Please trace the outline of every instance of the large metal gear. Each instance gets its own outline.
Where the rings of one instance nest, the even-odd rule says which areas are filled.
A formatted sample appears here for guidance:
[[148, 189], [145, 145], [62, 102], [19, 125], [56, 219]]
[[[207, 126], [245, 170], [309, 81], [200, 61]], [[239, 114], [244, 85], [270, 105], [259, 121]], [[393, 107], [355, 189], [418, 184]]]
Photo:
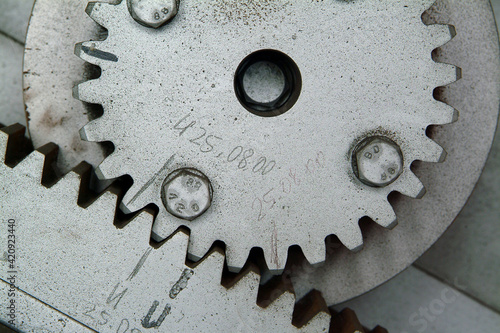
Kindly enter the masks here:
[[[180, 231], [156, 249], [149, 245], [152, 216], [148, 211], [126, 219], [115, 217], [118, 195], [111, 190], [93, 198], [88, 189], [90, 166], [83, 164], [57, 182], [50, 170], [57, 151], [57, 145], [44, 146], [20, 161], [24, 130], [19, 124], [0, 130], [0, 192], [2, 217], [10, 217], [2, 226], [9, 230], [0, 241], [1, 248], [10, 250], [2, 257], [0, 290], [8, 291], [0, 295], [1, 303], [9, 305], [14, 300], [14, 320], [4, 310], [0, 314], [0, 320], [8, 324], [11, 320], [24, 332], [39, 332], [51, 328], [63, 332], [79, 332], [94, 330], [101, 332], [144, 332], [151, 328], [163, 332], [272, 332], [328, 332], [330, 328], [330, 314], [325, 303], [317, 292], [313, 291], [296, 305], [293, 291], [276, 288], [286, 283], [259, 286], [260, 277], [255, 267], [250, 265], [238, 275], [222, 274], [224, 263], [223, 251], [216, 248], [200, 262], [195, 265], [188, 265], [185, 260], [188, 235]], [[55, 315], [45, 315], [51, 308], [57, 310]]]
[[[425, 134], [429, 125], [450, 123], [458, 118], [453, 108], [434, 99], [433, 89], [457, 80], [457, 70], [454, 66], [434, 62], [431, 52], [451, 39], [451, 33], [448, 25], [424, 25], [421, 14], [433, 4], [431, 0], [409, 1], [311, 2], [287, 1], [273, 2], [202, 1], [181, 1], [178, 14], [165, 26], [155, 30], [140, 24], [126, 0], [118, 4], [90, 3], [88, 14], [109, 31], [106, 40], [80, 43], [75, 52], [83, 59], [102, 68], [101, 77], [77, 86], [75, 96], [84, 101], [102, 105], [105, 113], [82, 129], [82, 137], [90, 141], [112, 141], [116, 150], [97, 168], [100, 178], [110, 179], [129, 174], [135, 182], [124, 198], [122, 208], [130, 213], [153, 203], [159, 208], [152, 234], [157, 241], [167, 238], [184, 225], [191, 230], [188, 251], [193, 259], [202, 258], [215, 241], [222, 240], [227, 246], [226, 259], [231, 269], [243, 268], [251, 248], [262, 247], [269, 269], [283, 269], [290, 245], [299, 245], [310, 263], [319, 263], [325, 260], [325, 237], [334, 233], [350, 250], [359, 249], [363, 241], [358, 221], [366, 215], [383, 227], [392, 228], [396, 223], [396, 216], [386, 197], [394, 191], [416, 198], [423, 195], [423, 185], [409, 168], [415, 160], [441, 162], [445, 155], [443, 149]], [[207, 176], [213, 189], [213, 198], [208, 211], [191, 222], [170, 214], [164, 198], [165, 179], [174, 171], [183, 168], [197, 169]], [[256, 108], [251, 90], [241, 93], [245, 77], [238, 79], [238, 73], [263, 59], [275, 59], [285, 78], [283, 93], [272, 103], [262, 102]], [[384, 147], [381, 159], [390, 164], [366, 166], [359, 159], [370, 158]], [[384, 181], [372, 179], [374, 168]]]

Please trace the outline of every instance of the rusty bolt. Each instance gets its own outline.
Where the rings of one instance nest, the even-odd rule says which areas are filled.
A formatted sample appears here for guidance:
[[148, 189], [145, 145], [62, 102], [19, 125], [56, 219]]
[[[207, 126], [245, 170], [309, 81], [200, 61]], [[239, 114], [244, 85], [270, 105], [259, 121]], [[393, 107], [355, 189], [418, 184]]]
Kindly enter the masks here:
[[127, 0], [128, 8], [133, 19], [142, 25], [153, 28], [158, 28], [166, 23], [176, 16], [179, 6], [179, 0]]
[[170, 174], [166, 179], [162, 187], [162, 199], [165, 207], [169, 213], [181, 219], [192, 221], [206, 212], [211, 205], [212, 197], [212, 188], [209, 180], [204, 174], [197, 170], [193, 169], [179, 169]]
[[353, 157], [353, 166], [356, 176], [365, 184], [374, 187], [384, 187], [394, 182], [403, 172], [403, 158], [402, 153], [398, 145], [388, 138], [382, 137], [369, 137], [361, 142], [355, 150]]

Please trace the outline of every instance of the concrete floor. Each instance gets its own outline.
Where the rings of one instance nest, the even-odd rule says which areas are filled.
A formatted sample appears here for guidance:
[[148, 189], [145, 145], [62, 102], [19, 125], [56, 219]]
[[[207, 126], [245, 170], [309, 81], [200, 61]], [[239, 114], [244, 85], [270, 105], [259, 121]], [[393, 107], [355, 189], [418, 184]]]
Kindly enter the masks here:
[[[373, 291], [354, 300], [338, 306], [340, 308], [347, 306], [355, 310], [364, 324], [369, 327], [380, 324], [388, 328], [390, 332], [498, 332], [500, 327], [500, 230], [499, 226], [500, 208], [500, 136], [497, 135], [488, 163], [474, 193], [469, 202], [448, 232], [412, 267], [389, 282]], [[0, 76], [1, 80], [0, 99], [0, 123], [9, 124], [17, 122], [25, 124], [21, 79], [22, 75], [22, 58], [25, 33], [33, 0], [0, 0]], [[491, 0], [497, 15], [497, 22], [500, 22], [500, 0]]]

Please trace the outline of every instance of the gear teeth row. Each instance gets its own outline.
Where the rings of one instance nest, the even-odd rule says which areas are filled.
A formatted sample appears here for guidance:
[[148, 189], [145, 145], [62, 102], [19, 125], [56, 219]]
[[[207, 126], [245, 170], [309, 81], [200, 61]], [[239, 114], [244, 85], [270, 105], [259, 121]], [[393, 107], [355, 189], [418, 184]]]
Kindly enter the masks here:
[[[67, 203], [74, 202], [75, 214], [81, 213], [81, 225], [71, 231], [72, 222], [58, 224], [52, 220], [59, 232], [52, 237], [59, 239], [60, 235], [73, 232], [75, 237], [84, 237], [77, 243], [66, 243], [67, 246], [74, 246], [79, 249], [72, 265], [82, 260], [82, 266], [86, 263], [85, 245], [96, 251], [102, 246], [111, 245], [110, 252], [119, 239], [123, 242], [148, 245], [150, 241], [150, 230], [152, 218], [148, 212], [144, 211], [126, 221], [126, 225], [119, 229], [112, 225], [116, 218], [116, 207], [118, 203], [118, 194], [108, 190], [99, 195], [86, 208], [76, 205], [84, 199], [92, 196], [88, 193], [81, 192], [87, 190], [90, 168], [84, 163], [49, 187], [41, 186], [48, 169], [55, 161], [57, 150], [56, 145], [48, 145], [38, 150], [34, 151], [12, 168], [1, 164], [4, 187], [8, 183], [6, 179], [16, 179], [20, 189], [26, 182], [40, 198], [40, 202], [32, 202], [35, 208], [45, 209], [42, 205], [51, 205], [57, 208], [63, 199]], [[260, 276], [256, 267], [250, 266], [230, 282], [222, 286], [221, 275], [224, 265], [225, 256], [222, 250], [215, 248], [197, 264], [185, 264], [196, 272], [191, 279], [200, 279], [199, 286], [203, 286], [211, 296], [226, 295], [229, 301], [236, 299], [239, 291], [245, 290], [244, 308], [259, 313], [258, 319], [268, 325], [277, 322], [276, 329], [281, 331], [287, 324], [294, 330], [301, 328], [306, 331], [313, 327], [324, 327], [327, 332], [330, 315], [319, 293], [300, 301], [294, 307], [295, 297], [292, 290], [282, 293], [278, 297], [274, 296], [264, 307], [257, 304], [264, 304], [263, 296], [270, 291], [269, 285], [259, 288]], [[156, 249], [150, 248], [149, 265], [160, 267], [172, 268], [172, 255], [175, 251], [185, 253], [188, 243], [188, 235], [180, 230]], [[0, 145], [4, 163], [10, 153], [8, 147], [15, 146], [24, 131], [17, 125], [0, 130]], [[61, 295], [48, 293], [44, 295], [36, 295], [41, 299], [63, 311], [65, 306], [57, 303]], [[53, 244], [41, 250], [48, 250], [49, 257], [56, 254], [51, 251], [52, 247], [58, 245], [48, 239], [39, 244]], [[34, 292], [29, 285], [31, 279], [21, 279], [28, 284], [19, 286], [28, 292]], [[52, 281], [59, 291], [67, 280], [56, 280]], [[287, 318], [278, 318], [277, 313], [282, 313], [284, 308], [290, 311]], [[37, 221], [31, 221], [31, 227], [44, 228], [39, 223], [45, 222], [41, 219]], [[105, 271], [108, 260], [104, 255], [99, 268]], [[42, 292], [47, 286], [39, 285], [34, 293]], [[96, 215], [100, 218], [93, 220], [83, 218]], [[23, 234], [23, 225], [18, 225], [18, 232]], [[25, 268], [32, 274], [37, 274], [37, 270]], [[37, 237], [28, 231], [27, 238]], [[78, 236], [82, 229], [89, 233]], [[37, 266], [36, 261], [30, 260], [31, 264]], [[100, 235], [103, 239], [91, 235]], [[320, 308], [315, 304], [321, 302]], [[83, 274], [75, 270], [75, 274]], [[27, 222], [20, 219], [19, 223]], [[64, 215], [70, 212], [60, 212]], [[210, 292], [211, 286], [215, 291]], [[60, 206], [64, 211], [64, 204]], [[110, 221], [108, 226], [105, 221]], [[233, 293], [234, 298], [229, 297]]]
[[[396, 182], [386, 189], [379, 189], [384, 201], [379, 201], [378, 208], [354, 218], [368, 217], [381, 226], [390, 229], [397, 225], [396, 213], [386, 199], [390, 189], [410, 197], [419, 199], [426, 193], [424, 185], [410, 169], [411, 165], [414, 161], [432, 162], [444, 162], [447, 153], [441, 146], [426, 135], [425, 131], [429, 126], [449, 124], [458, 120], [458, 111], [446, 104], [435, 99], [433, 95], [435, 88], [451, 84], [461, 77], [461, 69], [453, 65], [437, 62], [433, 58], [433, 51], [447, 44], [456, 34], [453, 26], [442, 24], [425, 25], [421, 15], [433, 5], [434, 0], [421, 0], [409, 7], [408, 19], [414, 24], [422, 24], [417, 33], [418, 38], [422, 40], [415, 49], [424, 67], [428, 69], [427, 81], [417, 85], [421, 94], [431, 95], [425, 103], [408, 107], [408, 111], [415, 119], [415, 123], [409, 123], [410, 130], [405, 139], [407, 146], [404, 152], [405, 160], [404, 172]], [[112, 86], [113, 71], [117, 70], [112, 61], [103, 58], [94, 52], [103, 54], [113, 50], [119, 56], [119, 49], [115, 47], [120, 34], [126, 33], [116, 21], [130, 19], [125, 4], [117, 5], [102, 3], [89, 3], [86, 12], [98, 24], [109, 30], [108, 40], [103, 41], [78, 43], [74, 52], [85, 61], [101, 67], [103, 75], [98, 79], [81, 84], [75, 88], [75, 97], [83, 101], [103, 105], [105, 111], [102, 117], [87, 124], [81, 131], [81, 136], [84, 140], [101, 142], [106, 141], [113, 141], [117, 148], [123, 147], [123, 153], [116, 151], [105, 159], [95, 172], [100, 179], [113, 179], [127, 174], [137, 181], [124, 196], [121, 208], [128, 213], [138, 211], [148, 204], [154, 203], [141, 198], [156, 198], [158, 194], [142, 193], [146, 180], [131, 172], [134, 168], [125, 164], [132, 159], [124, 154], [129, 147], [121, 144], [124, 139], [112, 133], [121, 132], [112, 128], [112, 118], [116, 121], [118, 116], [105, 95], [106, 88]], [[214, 241], [221, 240], [226, 241], [226, 260], [231, 270], [238, 271], [246, 261], [246, 254], [252, 249], [238, 244], [230, 244], [228, 238], [218, 234], [218, 239], [204, 239], [204, 234], [196, 236], [193, 231], [189, 246], [190, 259], [199, 260], [212, 245]], [[357, 221], [350, 220], [342, 230], [333, 231], [345, 247], [352, 251], [359, 251], [363, 245], [363, 237]], [[286, 260], [287, 246], [280, 245], [263, 247], [267, 265], [278, 273]], [[320, 240], [318, 246], [308, 244], [306, 240], [298, 240], [288, 245], [298, 245], [303, 248], [305, 257], [312, 263], [318, 263], [326, 260], [325, 244]], [[164, 223], [156, 223], [153, 228], [154, 237], [164, 238], [176, 231], [179, 225], [165, 223], [170, 218], [158, 202], [154, 202], [161, 210], [156, 219]], [[143, 151], [140, 149], [133, 152], [139, 155]], [[412, 142], [418, 142], [417, 148]]]

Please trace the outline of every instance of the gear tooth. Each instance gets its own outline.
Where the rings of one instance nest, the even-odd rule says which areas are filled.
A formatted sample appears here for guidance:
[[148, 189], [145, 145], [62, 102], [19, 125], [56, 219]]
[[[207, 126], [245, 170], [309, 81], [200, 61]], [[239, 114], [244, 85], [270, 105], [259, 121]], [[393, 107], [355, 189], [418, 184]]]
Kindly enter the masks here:
[[[299, 328], [305, 328], [309, 323], [309, 327], [312, 326], [312, 322], [318, 317], [318, 321], [321, 317], [326, 318], [324, 324], [326, 329], [329, 327], [330, 317], [328, 308], [326, 303], [320, 292], [317, 290], [312, 290], [306, 295], [296, 303], [293, 314], [293, 325]], [[322, 312], [327, 316], [321, 315]]]
[[370, 218], [379, 225], [385, 228], [392, 229], [397, 225], [397, 218], [393, 208], [389, 202], [385, 198], [379, 202], [375, 213], [368, 214]]
[[425, 187], [418, 177], [409, 169], [401, 175], [400, 187], [395, 188], [395, 190], [404, 195], [413, 198], [417, 199], [421, 199], [425, 195], [426, 191]]
[[[292, 322], [292, 316], [295, 305], [296, 298], [294, 294], [289, 291], [285, 291], [276, 299], [267, 306], [265, 310], [273, 312], [278, 312], [285, 309], [285, 313], [289, 314], [289, 318], [282, 318], [288, 322]], [[279, 327], [276, 328], [279, 329]]]
[[15, 124], [10, 126], [0, 129], [0, 163], [5, 164], [11, 155], [10, 148], [11, 147], [19, 148], [17, 147], [22, 145], [20, 144], [24, 138], [25, 131], [25, 127], [19, 124]]
[[80, 188], [82, 183], [82, 175], [74, 171], [70, 171], [70, 172], [61, 178], [50, 190], [59, 191], [64, 194], [65, 198], [70, 201], [76, 203], [78, 200], [80, 192]]
[[113, 10], [115, 10], [116, 5], [111, 4], [102, 2], [89, 2], [85, 10], [88, 15], [98, 24], [105, 27], [109, 22], [109, 17], [113, 18], [114, 16]]
[[301, 246], [302, 251], [308, 262], [312, 265], [324, 262], [326, 259], [326, 246], [324, 242], [319, 242], [312, 246]]
[[288, 255], [288, 248], [280, 246], [272, 241], [272, 246], [268, 249], [264, 249], [264, 254], [266, 263], [269, 270], [275, 274], [279, 274], [283, 271]]
[[317, 313], [312, 319], [299, 330], [301, 332], [311, 332], [311, 328], [318, 330], [319, 327], [319, 332], [323, 332], [326, 333], [331, 332], [329, 329], [330, 326], [331, 316], [330, 314], [324, 311], [320, 311], [322, 312]]
[[55, 162], [57, 157], [58, 150], [58, 146], [52, 143], [50, 143], [36, 150], [30, 154], [15, 167], [17, 174], [23, 174], [34, 179], [38, 183], [42, 183], [47, 173], [49, 173]]
[[216, 247], [208, 254], [194, 265], [193, 269], [206, 280], [204, 281], [208, 285], [216, 285], [221, 284], [221, 274], [223, 270], [225, 257], [224, 255], [224, 251]]
[[105, 124], [104, 124], [99, 117], [98, 119], [92, 121], [86, 124], [84, 127], [80, 129], [80, 135], [81, 139], [86, 141], [93, 142], [102, 142], [107, 141], [110, 139], [106, 136], [110, 134], [106, 131], [104, 129]]
[[426, 162], [440, 163], [445, 161], [447, 154], [443, 147], [442, 147], [437, 143], [431, 139], [425, 136], [419, 144], [420, 148], [416, 155], [415, 160], [420, 160]]
[[428, 114], [426, 120], [428, 118], [429, 124], [436, 125], [443, 125], [453, 123], [459, 120], [459, 113], [456, 109], [449, 105], [440, 101], [434, 100], [432, 108], [432, 113]]
[[349, 229], [344, 229], [343, 232], [336, 234], [336, 235], [344, 246], [346, 246], [350, 251], [357, 252], [362, 249], [363, 245], [363, 237], [359, 226], [357, 221], [349, 225]]
[[[146, 202], [141, 201], [142, 197], [137, 193], [141, 193], [141, 185], [135, 182], [130, 189], [126, 192], [124, 197], [122, 200], [121, 207], [125, 213], [131, 213], [139, 210], [148, 205], [150, 201]], [[173, 218], [172, 215], [168, 215], [159, 215], [156, 220], [160, 224], [173, 224], [167, 220], [169, 218]], [[172, 229], [170, 233], [163, 238], [168, 238], [175, 229]], [[167, 222], [163, 223], [163, 221], [167, 221]]]
[[249, 251], [244, 251], [239, 248], [238, 251], [235, 251], [233, 246], [227, 245], [226, 250], [226, 258], [227, 264], [229, 271], [234, 272], [240, 272], [242, 267], [244, 267], [245, 264], [248, 258], [247, 256]]
[[445, 86], [455, 82], [461, 78], [461, 69], [458, 67], [450, 64], [440, 63], [434, 63], [436, 75], [434, 77], [434, 82], [430, 81], [434, 87]]
[[116, 158], [116, 151], [110, 155], [96, 168], [95, 172], [99, 179], [104, 180], [114, 179], [119, 177], [123, 175], [122, 174], [121, 175], [118, 169], [117, 171], [116, 165], [114, 161], [114, 158]]
[[[110, 191], [106, 191], [96, 198], [90, 206], [85, 209], [97, 215], [94, 216], [100, 216], [101, 219], [105, 221], [113, 221], [115, 217], [115, 209], [116, 211], [118, 197], [117, 194]], [[112, 225], [109, 226], [115, 229], [117, 228]]]
[[[153, 224], [152, 233], [152, 237], [156, 242], [161, 242], [168, 238], [177, 231], [178, 225], [172, 222], [173, 216], [169, 214], [166, 210], [161, 209], [155, 220]], [[203, 254], [198, 257], [191, 257], [189, 258], [195, 261], [200, 260], [200, 258], [204, 256], [202, 255], [206, 254], [210, 246], [208, 246]], [[130, 209], [130, 206], [126, 206], [126, 210]]]
[[99, 84], [99, 79], [95, 79], [81, 83], [77, 85], [73, 88], [73, 97], [84, 102], [96, 104], [101, 104], [101, 98], [100, 98], [102, 90]]
[[[189, 240], [189, 236], [186, 232], [182, 230], [178, 230], [178, 231], [171, 235], [171, 237], [162, 244], [158, 250], [164, 253], [166, 256], [171, 257], [173, 253], [182, 253], [184, 256], [188, 247]], [[153, 217], [148, 213], [147, 215], [149, 223], [149, 227], [147, 228], [148, 234], [148, 243], [150, 238], [150, 233]]]
[[246, 290], [246, 294], [248, 302], [248, 308], [255, 306], [258, 294], [260, 279], [261, 277], [259, 273], [252, 269], [251, 269], [239, 275], [236, 280], [228, 289], [234, 288], [235, 289]]
[[148, 244], [151, 238], [151, 230], [152, 222], [154, 218], [152, 214], [147, 211], [143, 211], [138, 214], [129, 222], [124, 226], [122, 230], [124, 234], [123, 237], [126, 237], [123, 239], [132, 239], [137, 242]]
[[429, 43], [431, 43], [433, 49], [440, 47], [449, 42], [453, 38], [454, 34], [453, 31], [455, 30], [449, 25], [441, 24], [434, 24], [426, 26], [430, 36], [428, 39]]

